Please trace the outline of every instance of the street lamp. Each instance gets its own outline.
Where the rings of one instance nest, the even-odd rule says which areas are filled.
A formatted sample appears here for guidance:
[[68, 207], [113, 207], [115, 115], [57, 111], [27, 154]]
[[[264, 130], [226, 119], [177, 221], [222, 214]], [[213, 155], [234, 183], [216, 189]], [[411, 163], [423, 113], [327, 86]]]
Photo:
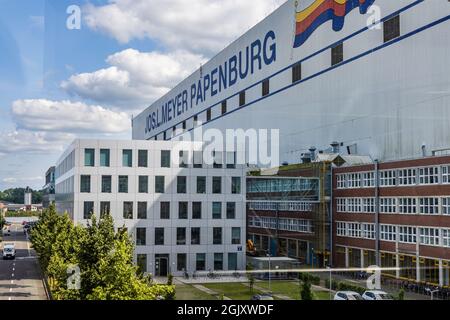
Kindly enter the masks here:
[[329, 270], [329, 292], [330, 300], [332, 300], [332, 270], [331, 266], [327, 266], [326, 269]]
[[267, 255], [269, 259], [268, 261], [269, 263], [269, 291], [271, 291], [271, 256], [270, 251]]

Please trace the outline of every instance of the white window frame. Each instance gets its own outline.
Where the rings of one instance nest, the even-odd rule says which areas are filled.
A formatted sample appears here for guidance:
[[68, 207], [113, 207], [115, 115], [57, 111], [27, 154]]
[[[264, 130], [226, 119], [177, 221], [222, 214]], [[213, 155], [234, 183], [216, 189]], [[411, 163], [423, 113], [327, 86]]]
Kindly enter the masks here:
[[362, 187], [367, 188], [375, 187], [375, 172], [371, 171], [372, 172], [366, 172], [362, 173], [362, 177], [363, 183]]
[[397, 226], [395, 225], [391, 225], [381, 224], [380, 227], [380, 240], [390, 242], [396, 242], [397, 238]]
[[397, 185], [397, 174], [396, 170], [384, 170], [380, 171], [380, 186], [383, 187], [392, 187]]
[[397, 205], [397, 198], [383, 197], [384, 198], [380, 198], [380, 213], [385, 214], [395, 214], [398, 212]]
[[401, 186], [407, 186], [416, 185], [417, 183], [417, 169], [415, 168], [407, 168], [403, 169], [399, 169], [398, 172], [398, 185]]
[[439, 228], [424, 227], [420, 227], [419, 230], [420, 239], [420, 243], [421, 245], [432, 246], [439, 246], [440, 244], [440, 233]]
[[399, 226], [398, 228], [399, 238], [399, 242], [403, 243], [412, 244], [416, 244], [417, 242], [417, 228], [414, 226]]
[[419, 184], [422, 185], [434, 185], [439, 184], [439, 174], [440, 168], [436, 166], [432, 166], [434, 167], [425, 167], [419, 168]]
[[418, 212], [418, 205], [417, 207], [418, 202], [417, 198], [410, 198], [404, 197], [406, 198], [398, 198], [398, 213], [403, 214], [417, 214]]
[[419, 199], [419, 213], [423, 215], [439, 215], [440, 210], [439, 205], [440, 199], [436, 197], [422, 197], [420, 198]]
[[441, 169], [442, 180], [442, 184], [450, 184], [450, 165], [445, 165], [447, 166], [442, 166]]

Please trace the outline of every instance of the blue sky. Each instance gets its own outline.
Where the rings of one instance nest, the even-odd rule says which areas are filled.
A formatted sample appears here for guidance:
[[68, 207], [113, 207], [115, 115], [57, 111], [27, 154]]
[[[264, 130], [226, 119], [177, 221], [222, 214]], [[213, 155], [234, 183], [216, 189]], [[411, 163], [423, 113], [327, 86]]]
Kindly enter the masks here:
[[[198, 66], [275, 9], [284, 0], [192, 0], [188, 9], [185, 0], [164, 1], [160, 0], [0, 0], [0, 189], [29, 186], [38, 189], [44, 184], [43, 177], [46, 170], [55, 163], [65, 146], [77, 137], [88, 138], [131, 139], [130, 118], [142, 110], [195, 70]], [[81, 11], [81, 30], [69, 30], [65, 24], [70, 15], [66, 12], [69, 5], [78, 5]], [[222, 24], [215, 23], [226, 18], [228, 22], [225, 33]]]

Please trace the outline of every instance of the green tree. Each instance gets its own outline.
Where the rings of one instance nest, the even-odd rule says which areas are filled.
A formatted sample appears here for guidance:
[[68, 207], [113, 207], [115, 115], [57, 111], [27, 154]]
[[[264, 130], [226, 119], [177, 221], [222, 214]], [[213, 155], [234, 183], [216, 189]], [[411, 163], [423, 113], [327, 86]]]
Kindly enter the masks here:
[[311, 288], [311, 283], [309, 279], [305, 279], [302, 284], [300, 293], [301, 299], [306, 301], [313, 300], [313, 296]]

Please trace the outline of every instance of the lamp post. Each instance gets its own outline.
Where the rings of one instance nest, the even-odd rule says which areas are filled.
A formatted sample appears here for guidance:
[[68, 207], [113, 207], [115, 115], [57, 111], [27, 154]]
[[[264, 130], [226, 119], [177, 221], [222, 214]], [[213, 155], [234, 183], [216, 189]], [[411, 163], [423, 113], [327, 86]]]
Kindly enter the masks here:
[[271, 257], [270, 250], [268, 254], [269, 255], [267, 255], [269, 259], [268, 261], [269, 263], [269, 291], [271, 291]]
[[330, 300], [332, 300], [332, 271], [331, 266], [327, 266], [326, 269], [329, 270], [329, 292]]

